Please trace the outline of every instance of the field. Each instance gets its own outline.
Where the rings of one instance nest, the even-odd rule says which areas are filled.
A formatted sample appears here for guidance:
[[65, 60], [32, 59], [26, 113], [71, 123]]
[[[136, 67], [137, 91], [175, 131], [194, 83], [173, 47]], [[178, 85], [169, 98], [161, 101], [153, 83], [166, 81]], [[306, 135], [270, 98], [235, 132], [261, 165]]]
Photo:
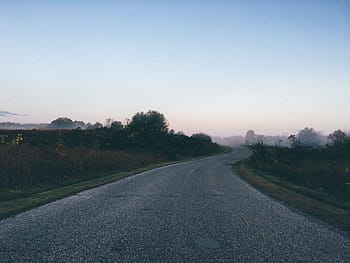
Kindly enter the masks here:
[[297, 185], [306, 187], [318, 192], [322, 196], [327, 196], [343, 202], [350, 202], [350, 151], [349, 142], [338, 145], [328, 145], [324, 147], [300, 147], [294, 148], [266, 146], [257, 144], [252, 147], [253, 154], [249, 160], [249, 164], [253, 167], [261, 171], [269, 174], [281, 180]]
[[235, 171], [246, 181], [261, 191], [289, 205], [314, 216], [326, 222], [346, 230], [350, 234], [350, 176], [349, 172], [350, 162], [350, 144], [348, 140], [335, 142], [323, 147], [303, 147], [301, 146], [288, 148], [286, 147], [268, 146], [261, 144], [256, 144], [251, 146], [252, 155], [247, 159], [237, 163], [234, 167]]
[[135, 121], [126, 126], [116, 130], [112, 128], [103, 128], [91, 130], [76, 129], [72, 130], [57, 129], [49, 130], [0, 130], [0, 201], [4, 201], [18, 198], [49, 189], [89, 180], [111, 173], [130, 170], [158, 163], [181, 160], [185, 158], [202, 156], [215, 153], [223, 149], [204, 135], [195, 135], [191, 137], [170, 132], [163, 126], [155, 124], [146, 126]]

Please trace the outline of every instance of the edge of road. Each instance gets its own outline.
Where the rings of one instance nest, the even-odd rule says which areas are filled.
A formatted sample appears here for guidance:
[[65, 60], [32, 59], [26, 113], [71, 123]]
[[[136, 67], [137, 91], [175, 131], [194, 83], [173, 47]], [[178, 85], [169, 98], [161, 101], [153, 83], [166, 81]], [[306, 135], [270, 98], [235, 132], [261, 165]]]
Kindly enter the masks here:
[[83, 181], [65, 186], [59, 187], [34, 194], [26, 197], [5, 201], [0, 202], [0, 220], [10, 217], [16, 216], [18, 214], [54, 201], [76, 194], [80, 192], [101, 186], [107, 184], [112, 183], [125, 178], [158, 168], [202, 159], [223, 155], [232, 151], [231, 147], [222, 147], [221, 151], [208, 155], [197, 157], [186, 158], [182, 160], [153, 164], [135, 169], [123, 171], [109, 173], [103, 176], [91, 180]]

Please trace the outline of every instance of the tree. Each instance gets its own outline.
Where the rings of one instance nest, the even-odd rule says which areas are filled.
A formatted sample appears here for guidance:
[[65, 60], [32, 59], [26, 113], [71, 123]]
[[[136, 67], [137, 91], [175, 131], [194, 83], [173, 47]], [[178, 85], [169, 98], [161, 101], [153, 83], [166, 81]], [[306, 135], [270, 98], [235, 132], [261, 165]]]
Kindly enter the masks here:
[[306, 127], [298, 132], [297, 137], [300, 141], [300, 144], [304, 146], [316, 146], [320, 145], [322, 141], [321, 142], [320, 134], [316, 132], [313, 128], [310, 128]]
[[87, 124], [87, 128], [86, 129], [90, 130], [94, 129], [98, 129], [103, 128], [103, 125], [101, 123], [97, 122], [94, 124]]
[[[333, 150], [333, 154], [334, 164], [338, 164], [338, 162], [342, 162], [347, 159], [349, 160], [350, 158], [350, 137], [344, 132], [339, 129], [338, 129], [328, 136], [328, 138], [332, 141], [332, 145], [328, 148]], [[347, 169], [349, 168], [344, 168]]]
[[300, 146], [300, 140], [296, 137], [297, 136], [293, 134], [289, 136], [288, 139], [289, 143], [291, 148], [298, 148], [296, 147]]
[[163, 114], [156, 111], [148, 111], [147, 113], [139, 112], [134, 115], [129, 123], [126, 127], [126, 132], [129, 138], [135, 143], [142, 144], [140, 145], [146, 146], [144, 145], [154, 146], [158, 145], [159, 147], [160, 138], [168, 133], [168, 123]]
[[113, 121], [113, 119], [111, 118], [107, 118], [105, 121], [105, 127], [110, 128]]
[[252, 144], [256, 143], [257, 138], [255, 132], [252, 130], [248, 130], [246, 134], [245, 139], [247, 144]]
[[192, 138], [200, 140], [210, 142], [211, 144], [212, 140], [210, 136], [203, 133], [196, 133], [198, 134], [194, 134], [190, 137]]
[[263, 135], [257, 135], [256, 138], [256, 143], [262, 145], [264, 145], [265, 136]]
[[121, 131], [123, 128], [123, 124], [119, 121], [113, 121], [110, 126], [113, 131]]
[[347, 134], [339, 129], [338, 129], [328, 136], [328, 137], [332, 142], [334, 144], [342, 143], [346, 141], [348, 138]]
[[48, 125], [48, 128], [57, 129], [71, 129], [75, 128], [72, 120], [66, 117], [61, 117], [54, 120]]

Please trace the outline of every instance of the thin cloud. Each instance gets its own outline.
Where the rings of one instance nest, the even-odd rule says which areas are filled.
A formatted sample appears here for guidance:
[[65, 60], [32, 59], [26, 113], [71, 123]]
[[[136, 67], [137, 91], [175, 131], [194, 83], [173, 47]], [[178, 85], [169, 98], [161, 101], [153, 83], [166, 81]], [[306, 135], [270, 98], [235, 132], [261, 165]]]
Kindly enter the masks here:
[[20, 114], [18, 114], [6, 111], [0, 111], [0, 117], [4, 117], [15, 116], [20, 116]]

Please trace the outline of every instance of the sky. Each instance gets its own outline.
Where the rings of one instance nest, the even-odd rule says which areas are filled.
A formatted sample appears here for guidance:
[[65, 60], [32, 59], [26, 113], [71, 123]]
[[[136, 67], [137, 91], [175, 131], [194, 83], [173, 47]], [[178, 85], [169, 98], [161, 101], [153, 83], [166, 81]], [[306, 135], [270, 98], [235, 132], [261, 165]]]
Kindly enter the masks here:
[[261, 134], [291, 134], [307, 126], [328, 134], [336, 129], [350, 130], [350, 1], [334, 0], [233, 1], [215, 0], [160, 1], [152, 0], [109, 1], [85, 0], [67, 1], [0, 0], [0, 122], [7, 121], [25, 123], [42, 122], [46, 123], [61, 116], [88, 122], [102, 122], [107, 118], [123, 121], [141, 111], [156, 110], [164, 114], [170, 124], [170, 128], [190, 134], [200, 132], [218, 136], [243, 135], [250, 128]]

